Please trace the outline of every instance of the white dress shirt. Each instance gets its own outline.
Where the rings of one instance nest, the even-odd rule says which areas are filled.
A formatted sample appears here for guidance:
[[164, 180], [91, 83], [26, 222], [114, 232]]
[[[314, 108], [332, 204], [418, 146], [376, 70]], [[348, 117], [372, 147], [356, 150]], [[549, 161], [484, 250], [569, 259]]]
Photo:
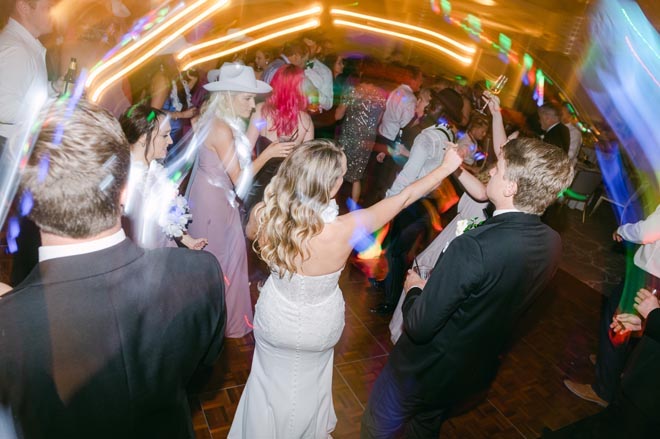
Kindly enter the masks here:
[[582, 144], [582, 134], [580, 130], [573, 123], [563, 124], [569, 129], [570, 141], [568, 153], [569, 159], [573, 165], [575, 165], [580, 148]]
[[660, 278], [660, 204], [654, 212], [645, 219], [636, 223], [630, 223], [622, 225], [617, 229], [617, 233], [625, 240], [633, 243], [642, 244], [635, 254], [634, 259], [635, 265], [654, 276]]
[[327, 66], [317, 59], [313, 59], [309, 61], [313, 64], [304, 70], [305, 77], [311, 82], [318, 92], [319, 100], [319, 105], [322, 110], [329, 110], [333, 105], [333, 75], [331, 70]]
[[447, 125], [443, 124], [439, 124], [425, 129], [415, 138], [408, 160], [388, 191], [387, 190], [386, 197], [394, 196], [399, 193], [406, 187], [415, 181], [427, 175], [441, 164], [444, 158], [446, 143], [455, 141], [455, 135]]
[[414, 117], [417, 100], [412, 89], [407, 84], [402, 84], [389, 94], [386, 104], [386, 108], [379, 126], [378, 131], [380, 135], [392, 141], [396, 139], [401, 129], [405, 127]]
[[45, 60], [46, 50], [39, 40], [14, 19], [10, 18], [8, 23], [0, 34], [0, 135], [8, 139], [15, 131], [15, 124], [24, 120], [27, 109], [24, 104], [34, 105], [35, 103], [42, 104], [49, 95], [49, 85]]
[[66, 257], [90, 253], [102, 250], [116, 245], [126, 239], [123, 229], [121, 229], [110, 236], [82, 243], [62, 245], [44, 246], [39, 247], [39, 262], [42, 262], [51, 259]]

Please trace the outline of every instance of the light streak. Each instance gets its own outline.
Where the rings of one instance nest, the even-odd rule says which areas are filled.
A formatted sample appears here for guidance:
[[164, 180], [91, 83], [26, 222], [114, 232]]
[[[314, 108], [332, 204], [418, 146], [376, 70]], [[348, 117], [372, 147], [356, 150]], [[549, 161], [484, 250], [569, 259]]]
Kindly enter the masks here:
[[472, 57], [465, 57], [437, 44], [424, 40], [420, 38], [397, 32], [378, 28], [372, 26], [364, 25], [348, 21], [337, 19], [332, 22], [336, 25], [351, 27], [368, 31], [369, 32], [378, 33], [396, 37], [402, 39], [416, 42], [429, 47], [447, 55], [455, 59], [464, 64], [468, 65], [472, 63], [473, 59]]
[[[228, 4], [229, 0], [219, 0], [197, 15], [193, 18], [187, 21], [158, 43], [135, 60], [104, 81], [90, 94], [92, 103], [98, 101], [101, 95], [111, 84], [120, 79], [162, 49], [174, 41], [178, 37], [215, 12]], [[166, 29], [176, 22], [187, 15], [190, 8], [196, 7], [208, 0], [204, 0], [195, 3], [180, 13], [173, 17], [142, 41], [144, 46], [144, 40], [151, 39], [162, 29]], [[112, 63], [117, 62], [117, 58], [121, 59], [126, 56], [125, 52], [121, 52], [117, 57], [110, 60], [105, 64], [106, 66]], [[99, 70], [103, 67], [99, 65]], [[88, 84], [92, 83], [88, 80]]]
[[238, 36], [242, 36], [283, 22], [305, 17], [311, 15], [318, 15], [323, 9], [319, 6], [315, 6], [315, 7], [299, 12], [276, 18], [242, 30], [239, 32], [227, 35], [192, 46], [183, 50], [176, 55], [176, 59], [180, 60], [192, 52], [198, 51], [202, 49], [228, 41], [235, 39]]
[[339, 9], [331, 9], [330, 13], [333, 15], [349, 16], [355, 18], [359, 18], [403, 28], [428, 35], [452, 45], [457, 48], [467, 53], [472, 54], [476, 53], [476, 49], [474, 46], [466, 45], [460, 42], [433, 31], [423, 28], [405, 23], [353, 12]]
[[319, 27], [320, 22], [317, 18], [306, 22], [300, 25], [289, 28], [276, 32], [264, 36], [234, 47], [202, 57], [194, 59], [186, 63], [182, 68], [183, 71], [187, 70], [196, 65], [234, 53], [273, 39], [303, 30]]
[[637, 61], [651, 78], [656, 85], [660, 87], [660, 83], [658, 81], [649, 69], [644, 63], [639, 56], [632, 46], [628, 37], [629, 36], [625, 36], [624, 38], [629, 49]]

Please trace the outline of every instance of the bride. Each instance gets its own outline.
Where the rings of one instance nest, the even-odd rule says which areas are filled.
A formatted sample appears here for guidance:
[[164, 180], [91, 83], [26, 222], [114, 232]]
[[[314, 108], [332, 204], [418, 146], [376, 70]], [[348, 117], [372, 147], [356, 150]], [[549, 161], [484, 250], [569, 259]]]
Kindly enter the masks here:
[[338, 207], [334, 199], [342, 183], [346, 167], [346, 159], [341, 148], [331, 141], [320, 139], [305, 142], [289, 155], [265, 190], [264, 201], [253, 209], [246, 232], [250, 239], [256, 239], [255, 245], [261, 257], [271, 268], [271, 274], [262, 289], [256, 305], [254, 321], [255, 350], [250, 374], [229, 433], [229, 438], [327, 438], [334, 429], [336, 420], [332, 399], [333, 348], [340, 338], [344, 325], [344, 303], [338, 280], [355, 241], [381, 227], [403, 209], [433, 189], [459, 166], [462, 160], [455, 147], [448, 148], [441, 166], [395, 195], [365, 209], [338, 216]]

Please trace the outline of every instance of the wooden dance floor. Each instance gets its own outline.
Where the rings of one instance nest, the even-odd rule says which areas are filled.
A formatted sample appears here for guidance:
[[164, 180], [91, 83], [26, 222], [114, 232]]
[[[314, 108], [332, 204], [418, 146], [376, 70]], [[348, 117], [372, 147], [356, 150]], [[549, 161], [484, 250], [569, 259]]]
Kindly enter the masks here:
[[[556, 429], [601, 410], [594, 404], [580, 400], [563, 387], [562, 380], [567, 377], [582, 380], [593, 380], [593, 368], [587, 360], [588, 353], [595, 352], [597, 328], [601, 298], [600, 294], [561, 269], [542, 297], [531, 311], [523, 335], [518, 337], [505, 357], [496, 379], [487, 393], [464, 412], [450, 419], [443, 425], [441, 438], [534, 438], [540, 436], [544, 427]], [[368, 308], [382, 301], [382, 294], [372, 290], [364, 275], [351, 264], [345, 269], [340, 282], [346, 303], [346, 325], [341, 339], [335, 350], [333, 392], [338, 421], [333, 438], [359, 438], [360, 419], [367, 402], [369, 393], [392, 348], [388, 328], [389, 318], [371, 314]], [[217, 363], [210, 379], [191, 401], [194, 413], [194, 426], [197, 439], [226, 437], [249, 372], [254, 344], [253, 336], [249, 335], [241, 339], [227, 340], [223, 354]]]

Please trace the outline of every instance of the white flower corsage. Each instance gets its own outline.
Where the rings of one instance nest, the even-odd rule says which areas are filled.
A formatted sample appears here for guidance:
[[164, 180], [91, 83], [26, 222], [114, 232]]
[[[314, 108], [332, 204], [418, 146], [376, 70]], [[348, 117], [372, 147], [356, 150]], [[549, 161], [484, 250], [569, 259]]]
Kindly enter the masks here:
[[465, 231], [470, 230], [476, 228], [485, 222], [482, 220], [480, 221], [478, 217], [474, 217], [470, 219], [465, 219], [457, 221], [456, 236], [462, 235]]
[[189, 208], [187, 200], [182, 196], [178, 194], [172, 201], [167, 211], [160, 220], [159, 224], [163, 229], [164, 233], [170, 238], [180, 238], [187, 230], [187, 225], [193, 216], [189, 213]]

